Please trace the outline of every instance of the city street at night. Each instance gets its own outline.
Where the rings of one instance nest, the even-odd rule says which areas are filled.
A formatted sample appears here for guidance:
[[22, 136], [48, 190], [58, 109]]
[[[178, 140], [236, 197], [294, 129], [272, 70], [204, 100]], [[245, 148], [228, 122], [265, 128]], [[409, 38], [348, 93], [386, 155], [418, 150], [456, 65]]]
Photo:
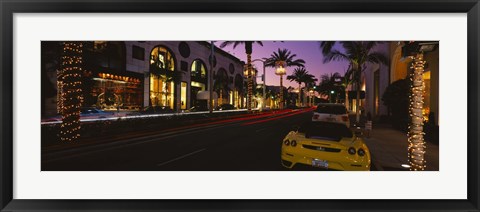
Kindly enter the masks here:
[[439, 171], [439, 87], [439, 41], [262, 41], [42, 41], [42, 60], [41, 157], [41, 171], [309, 171], [332, 170], [355, 171]]
[[89, 146], [82, 148], [47, 152], [43, 154], [42, 170], [177, 170], [181, 171], [198, 170], [219, 170], [223, 171], [234, 170], [252, 170], [273, 171], [282, 170], [280, 158], [281, 141], [294, 125], [299, 125], [311, 119], [312, 113], [310, 109], [301, 110], [287, 110], [288, 112], [277, 115], [279, 113], [272, 113], [267, 117], [262, 116], [258, 118], [245, 120], [241, 118], [237, 121], [170, 131], [166, 133], [160, 131], [155, 134], [128, 140], [120, 140], [106, 144]]

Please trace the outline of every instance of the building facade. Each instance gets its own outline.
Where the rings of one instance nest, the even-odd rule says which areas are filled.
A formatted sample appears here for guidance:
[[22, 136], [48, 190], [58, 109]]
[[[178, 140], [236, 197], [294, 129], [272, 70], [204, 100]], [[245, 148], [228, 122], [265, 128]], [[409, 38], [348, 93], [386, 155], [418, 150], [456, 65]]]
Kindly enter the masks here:
[[[433, 123], [438, 126], [439, 124], [439, 46], [437, 43], [432, 50], [424, 53], [424, 59], [426, 63], [423, 76], [425, 87], [423, 113], [425, 120], [428, 121], [429, 117], [434, 117]], [[390, 60], [391, 60], [389, 81], [392, 83], [398, 80], [408, 78], [412, 72], [410, 68], [412, 64], [412, 59], [406, 56], [407, 54], [404, 47], [405, 43], [403, 42], [390, 42]]]
[[[218, 48], [214, 48], [213, 67], [210, 68], [211, 46], [208, 42], [186, 41], [85, 41], [84, 46], [84, 60], [83, 93], [84, 99], [83, 106], [88, 107], [95, 107], [107, 110], [139, 110], [148, 106], [158, 106], [176, 112], [186, 110], [194, 106], [202, 105], [208, 108], [209, 89], [214, 89], [213, 99], [215, 106], [226, 102], [240, 108], [244, 107], [244, 78], [243, 74], [244, 62], [230, 54]], [[61, 90], [61, 80], [57, 80], [59, 73], [54, 74], [58, 67], [53, 66], [59, 62], [52, 61], [57, 57], [46, 57], [51, 59], [44, 62], [42, 68], [48, 79], [41, 83], [52, 84], [44, 87], [57, 89], [57, 95], [51, 97], [42, 103], [43, 108], [42, 115], [46, 116], [58, 114], [58, 109], [53, 104], [58, 104], [58, 97]], [[209, 88], [209, 74], [213, 74], [213, 87]], [[56, 52], [55, 56], [60, 56], [62, 52]], [[42, 49], [42, 57], [44, 52], [52, 52]], [[61, 42], [57, 42], [57, 49]]]
[[[389, 65], [379, 64], [368, 64], [362, 76], [362, 84], [361, 89], [365, 94], [365, 98], [361, 100], [360, 107], [366, 114], [370, 113], [373, 118], [378, 118], [381, 116], [388, 115], [388, 108], [382, 103], [382, 98], [388, 86], [398, 80], [409, 78], [412, 72], [410, 68], [412, 63], [412, 59], [405, 56], [404, 42], [396, 41], [392, 41], [378, 45], [375, 50], [384, 54], [389, 58]], [[424, 104], [424, 110], [423, 112], [426, 122], [430, 116], [434, 118], [435, 125], [438, 125], [439, 117], [439, 49], [438, 45], [430, 52], [424, 52], [424, 59], [427, 63], [425, 67], [423, 78], [425, 83]], [[354, 97], [348, 97], [351, 99], [350, 104], [350, 108], [354, 113], [356, 110]]]

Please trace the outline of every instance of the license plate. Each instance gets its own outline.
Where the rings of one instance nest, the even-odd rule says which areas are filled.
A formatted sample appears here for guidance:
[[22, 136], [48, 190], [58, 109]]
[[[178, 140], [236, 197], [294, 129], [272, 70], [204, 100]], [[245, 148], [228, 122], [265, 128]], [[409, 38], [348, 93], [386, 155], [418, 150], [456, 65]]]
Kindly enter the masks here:
[[328, 161], [324, 160], [314, 159], [312, 161], [312, 166], [316, 167], [327, 168], [328, 168]]

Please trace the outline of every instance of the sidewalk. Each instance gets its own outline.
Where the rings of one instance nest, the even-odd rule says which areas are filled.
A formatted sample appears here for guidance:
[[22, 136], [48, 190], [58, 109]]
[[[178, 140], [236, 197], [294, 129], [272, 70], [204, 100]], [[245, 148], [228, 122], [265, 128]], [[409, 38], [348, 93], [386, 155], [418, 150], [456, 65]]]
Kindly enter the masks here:
[[[373, 129], [371, 133], [370, 138], [364, 137], [364, 139], [371, 152], [372, 158], [372, 163], [379, 171], [395, 171], [410, 170], [407, 168], [403, 168], [401, 164], [409, 164], [408, 159], [408, 142], [406, 133], [393, 129], [389, 125], [373, 124]], [[427, 146], [425, 158], [427, 163], [426, 170], [429, 171], [439, 171], [439, 149], [438, 145], [427, 142]]]

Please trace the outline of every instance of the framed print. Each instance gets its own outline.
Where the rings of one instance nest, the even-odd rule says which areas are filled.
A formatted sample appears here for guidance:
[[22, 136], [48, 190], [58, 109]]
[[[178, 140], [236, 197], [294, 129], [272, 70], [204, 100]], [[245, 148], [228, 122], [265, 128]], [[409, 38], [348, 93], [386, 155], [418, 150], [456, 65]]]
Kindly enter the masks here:
[[351, 211], [387, 210], [420, 211], [430, 210], [479, 211], [478, 120], [478, 21], [479, 5], [477, 0], [457, 2], [449, 0], [400, 2], [352, 1], [231, 1], [107, 1], [73, 2], [41, 1], [2, 1], [1, 84], [1, 211], [106, 210], [138, 210], [179, 211], [216, 210], [278, 211], [282, 210]]

